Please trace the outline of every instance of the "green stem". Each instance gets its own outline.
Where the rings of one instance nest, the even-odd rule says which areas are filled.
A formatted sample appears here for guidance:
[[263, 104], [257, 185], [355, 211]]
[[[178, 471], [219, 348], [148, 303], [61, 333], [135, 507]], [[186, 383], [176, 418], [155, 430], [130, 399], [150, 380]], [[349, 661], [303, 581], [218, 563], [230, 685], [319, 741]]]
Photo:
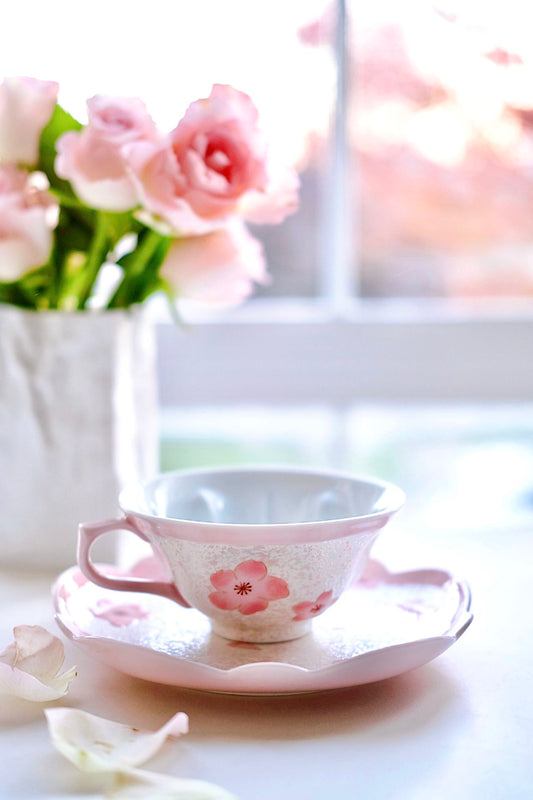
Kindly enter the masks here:
[[51, 272], [51, 277], [49, 293], [49, 298], [50, 308], [55, 309], [59, 308], [62, 291], [64, 276], [64, 255], [58, 245], [57, 235], [52, 251], [49, 264]]
[[29, 291], [20, 283], [4, 283], [0, 285], [0, 302], [18, 306], [24, 308], [34, 310], [38, 310], [38, 297], [36, 293]]
[[82, 203], [74, 196], [70, 196], [56, 188], [50, 188], [48, 193], [52, 194], [61, 206], [62, 207], [80, 210], [85, 210], [86, 206]]
[[137, 247], [119, 262], [124, 270], [124, 275], [122, 280], [108, 304], [108, 308], [125, 308], [137, 302], [142, 302], [146, 296], [146, 291], [168, 248], [166, 238], [151, 229], [146, 229], [139, 236], [139, 241]]
[[161, 288], [165, 295], [167, 300], [168, 309], [171, 317], [176, 326], [185, 329], [189, 326], [188, 325], [180, 314], [176, 304], [177, 296], [175, 291], [168, 283], [168, 282], [160, 279]]
[[86, 263], [84, 268], [85, 278], [83, 287], [79, 293], [78, 309], [85, 309], [87, 302], [90, 297], [97, 277], [100, 269], [104, 262], [111, 248], [110, 235], [110, 226], [108, 217], [105, 212], [97, 212], [95, 231], [88, 254]]

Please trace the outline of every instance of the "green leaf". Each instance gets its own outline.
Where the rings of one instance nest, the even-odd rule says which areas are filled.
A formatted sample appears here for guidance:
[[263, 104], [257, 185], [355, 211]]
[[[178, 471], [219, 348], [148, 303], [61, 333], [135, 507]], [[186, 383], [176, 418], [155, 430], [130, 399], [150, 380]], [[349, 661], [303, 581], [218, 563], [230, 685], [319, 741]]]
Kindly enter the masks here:
[[0, 283], [0, 302], [12, 304], [23, 308], [36, 310], [48, 307], [47, 293], [50, 282], [50, 275], [47, 267], [40, 267], [27, 273], [17, 281], [5, 283]]
[[57, 104], [50, 120], [41, 133], [39, 149], [39, 161], [36, 168], [46, 174], [52, 191], [62, 207], [68, 207], [71, 211], [71, 218], [91, 231], [94, 231], [94, 213], [77, 198], [69, 182], [58, 177], [55, 171], [55, 163], [57, 152], [56, 144], [59, 137], [66, 132], [82, 130], [83, 125]]
[[110, 239], [115, 243], [128, 234], [137, 234], [142, 230], [143, 226], [136, 221], [131, 211], [125, 212], [106, 212]]
[[[73, 288], [71, 284], [72, 270], [68, 268], [74, 262], [70, 254], [77, 253], [84, 257], [90, 246], [93, 235], [94, 222], [88, 215], [87, 218], [91, 223], [89, 227], [78, 220], [70, 208], [62, 207], [60, 213], [58, 225], [54, 233], [54, 244], [49, 261], [49, 266], [51, 274], [51, 281], [50, 304], [52, 308], [62, 307], [63, 299], [72, 297]], [[83, 265], [87, 259], [78, 257], [78, 264]]]
[[4, 304], [15, 305], [24, 308], [35, 308], [35, 303], [23, 293], [17, 283], [8, 283], [0, 282], [0, 303], [6, 303]]
[[100, 270], [106, 259], [108, 254], [113, 248], [115, 243], [111, 238], [111, 225], [110, 223], [111, 215], [105, 212], [99, 211], [96, 215], [96, 221], [95, 230], [87, 254], [84, 270], [84, 280], [78, 296], [78, 310], [85, 309], [90, 297]]
[[70, 197], [75, 196], [69, 183], [56, 175], [54, 166], [57, 153], [56, 146], [57, 139], [67, 131], [78, 131], [82, 129], [83, 125], [67, 112], [58, 104], [56, 104], [52, 117], [41, 133], [39, 151], [39, 158], [37, 169], [45, 173], [49, 181], [51, 187]]
[[137, 246], [134, 251], [126, 255], [117, 262], [123, 269], [124, 273], [122, 281], [108, 304], [108, 308], [126, 308], [134, 304], [142, 302], [153, 292], [160, 288], [158, 272], [173, 239], [164, 236], [151, 229], [146, 228], [139, 234]]

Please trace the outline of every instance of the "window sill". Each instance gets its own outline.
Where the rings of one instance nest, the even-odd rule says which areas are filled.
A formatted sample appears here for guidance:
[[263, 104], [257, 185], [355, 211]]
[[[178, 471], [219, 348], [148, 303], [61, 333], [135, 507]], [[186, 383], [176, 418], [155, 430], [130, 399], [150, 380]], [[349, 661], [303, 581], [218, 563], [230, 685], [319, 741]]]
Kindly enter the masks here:
[[209, 318], [196, 315], [182, 331], [159, 319], [160, 396], [163, 405], [250, 403], [326, 403], [345, 405], [361, 401], [433, 401], [516, 402], [533, 398], [533, 374], [530, 347], [533, 331], [533, 309], [523, 301], [460, 303], [425, 301], [367, 301], [346, 305], [342, 310], [318, 301], [255, 300], [238, 309]]

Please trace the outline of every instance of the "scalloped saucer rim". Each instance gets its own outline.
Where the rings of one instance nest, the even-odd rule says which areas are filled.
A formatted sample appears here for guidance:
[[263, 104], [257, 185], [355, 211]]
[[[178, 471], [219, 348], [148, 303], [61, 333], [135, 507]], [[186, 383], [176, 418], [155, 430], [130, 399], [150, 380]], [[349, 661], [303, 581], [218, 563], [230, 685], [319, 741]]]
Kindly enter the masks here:
[[[260, 645], [229, 641], [211, 632], [209, 622], [197, 611], [183, 608], [165, 598], [102, 589], [84, 578], [75, 565], [58, 576], [52, 590], [58, 625], [67, 638], [94, 657], [133, 677], [185, 688], [236, 694], [268, 694], [301, 693], [343, 688], [393, 677], [416, 668], [436, 658], [460, 638], [472, 621], [470, 588], [466, 582], [441, 569], [431, 568], [391, 573], [381, 562], [371, 560], [362, 578], [331, 608], [313, 621], [313, 632], [291, 642]], [[143, 562], [143, 575], [153, 574], [161, 567], [150, 557]], [[353, 631], [353, 616], [358, 609], [361, 615], [357, 630]]]

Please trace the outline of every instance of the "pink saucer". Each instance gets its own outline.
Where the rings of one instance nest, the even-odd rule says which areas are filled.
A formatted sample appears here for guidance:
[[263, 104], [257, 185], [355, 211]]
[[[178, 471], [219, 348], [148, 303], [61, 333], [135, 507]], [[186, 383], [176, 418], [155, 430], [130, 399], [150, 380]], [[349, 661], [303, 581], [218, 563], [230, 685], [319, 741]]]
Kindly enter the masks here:
[[[227, 640], [211, 632], [209, 621], [198, 611], [184, 608], [170, 600], [152, 595], [106, 590], [90, 583], [75, 566], [61, 574], [53, 587], [57, 623], [69, 638], [96, 658], [129, 675], [161, 683], [202, 690], [246, 694], [294, 693], [327, 690], [372, 682], [398, 675], [429, 662], [450, 647], [468, 627], [472, 619], [469, 587], [445, 571], [429, 569], [393, 574], [375, 560], [369, 564], [362, 579], [325, 613], [314, 620], [312, 632], [299, 639], [283, 643], [251, 644]], [[160, 565], [150, 557], [132, 571], [144, 577], [160, 577]]]

